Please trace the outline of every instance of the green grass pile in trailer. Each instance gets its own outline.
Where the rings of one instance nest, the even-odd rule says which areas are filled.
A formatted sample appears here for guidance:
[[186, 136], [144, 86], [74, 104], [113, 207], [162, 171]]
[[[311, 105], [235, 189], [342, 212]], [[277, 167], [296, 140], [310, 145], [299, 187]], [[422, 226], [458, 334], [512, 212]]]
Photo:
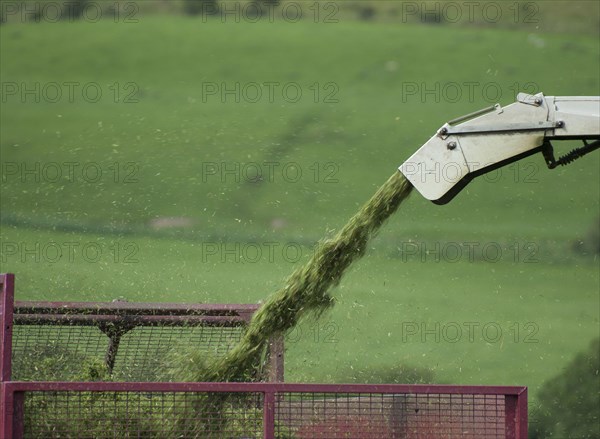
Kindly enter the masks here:
[[[516, 89], [527, 85], [551, 95], [598, 95], [598, 39], [582, 35], [534, 34], [530, 31], [342, 22], [334, 25], [269, 23], [225, 24], [181, 17], [145, 17], [129, 27], [108, 22], [0, 26], [1, 81], [27, 84], [71, 81], [99, 84], [105, 95], [99, 102], [20, 102], [20, 98], [6, 97], [0, 117], [2, 165], [2, 242], [18, 245], [13, 254], [3, 247], [1, 271], [18, 273], [18, 299], [109, 300], [119, 296], [146, 301], [256, 302], [277, 288], [290, 270], [310, 258], [312, 244], [348, 218], [388, 174], [428, 138], [444, 121], [494, 103], [478, 89], [473, 100], [451, 101], [403, 93], [408, 85], [476, 82], [501, 86], [503, 105], [513, 101]], [[597, 221], [599, 192], [597, 153], [556, 171], [545, 171], [542, 157], [533, 157], [491, 179], [476, 181], [450, 205], [441, 207], [414, 200], [382, 233], [360, 265], [352, 269], [335, 294], [339, 302], [323, 322], [304, 322], [288, 339], [287, 376], [290, 381], [378, 381], [379, 374], [401, 382], [407, 377], [468, 384], [527, 384], [533, 392], [585, 346], [598, 329], [598, 260], [580, 256], [571, 249]], [[202, 84], [266, 82], [299, 83], [305, 97], [295, 104], [282, 99], [222, 103], [220, 95], [203, 95]], [[504, 256], [495, 263], [484, 260], [480, 251], [472, 263], [466, 254], [454, 263], [434, 255], [438, 243], [500, 244]], [[257, 182], [239, 173], [227, 174], [223, 164], [260, 164], [266, 173], [268, 161], [280, 163], [272, 181]], [[22, 179], [21, 169], [35, 169], [36, 164], [59, 163], [64, 174], [59, 181]], [[224, 248], [258, 243], [264, 254], [255, 263], [224, 255]], [[37, 261], [22, 250], [57, 242], [65, 255], [60, 261], [42, 253]], [[191, 220], [189, 227], [155, 230], [153, 220], [173, 217]], [[97, 183], [78, 172], [89, 163], [99, 164], [105, 175]], [[114, 103], [114, 91], [127, 95], [133, 82], [138, 103]], [[102, 250], [99, 259], [86, 260], [80, 249], [90, 242]], [[304, 174], [297, 181], [281, 173], [283, 166], [294, 163]], [[444, 332], [457, 326], [464, 332], [453, 344], [444, 340]], [[302, 253], [294, 259], [281, 252], [284, 243], [296, 244]], [[67, 162], [79, 162], [77, 175], [69, 179]], [[418, 255], [406, 258], [406, 243], [416, 243]], [[279, 243], [272, 259], [263, 242]], [[7, 162], [22, 167], [8, 176]], [[68, 242], [79, 245], [68, 258]], [[482, 332], [485, 325], [502, 333]], [[333, 91], [336, 102], [323, 101]]]

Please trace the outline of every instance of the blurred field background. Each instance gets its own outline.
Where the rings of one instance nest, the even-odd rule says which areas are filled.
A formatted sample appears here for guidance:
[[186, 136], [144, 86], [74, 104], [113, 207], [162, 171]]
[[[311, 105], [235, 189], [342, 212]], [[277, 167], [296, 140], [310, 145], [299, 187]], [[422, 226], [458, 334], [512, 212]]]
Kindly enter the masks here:
[[[501, 104], [510, 104], [519, 90], [554, 95], [600, 95], [598, 2], [521, 2], [518, 21], [503, 7], [504, 17], [491, 23], [476, 12], [473, 20], [450, 21], [405, 13], [396, 1], [298, 3], [306, 16], [299, 20], [241, 17], [194, 13], [192, 2], [172, 1], [102, 2], [106, 18], [96, 21], [64, 18], [55, 23], [3, 11], [0, 35], [2, 102], [0, 119], [2, 256], [0, 271], [17, 273], [17, 299], [103, 301], [121, 297], [133, 301], [255, 303], [276, 289], [287, 274], [309, 257], [312, 245], [341, 226], [390, 174], [446, 121], [494, 103], [481, 89], [492, 83]], [[287, 381], [331, 382], [418, 381], [465, 384], [528, 385], [533, 398], [543, 381], [555, 375], [599, 333], [600, 154], [594, 153], [560, 170], [547, 171], [541, 154], [471, 183], [449, 206], [435, 206], [414, 193], [373, 243], [367, 257], [355, 266], [336, 291], [337, 306], [319, 322], [306, 322], [288, 337], [286, 376]], [[297, 83], [304, 94], [296, 103], [276, 92], [273, 100], [210, 94], [208, 86]], [[55, 102], [42, 92], [23, 96], [21, 88], [68, 82], [97, 85], [103, 93], [96, 103], [76, 92], [72, 101], [64, 95]], [[458, 99], [421, 91], [470, 82], [478, 84], [472, 98], [464, 94]], [[276, 163], [271, 179], [266, 178], [267, 163]], [[440, 2], [418, 2], [419, 7], [439, 7]], [[269, 6], [280, 12], [291, 1]], [[258, 163], [264, 179], [254, 178]], [[78, 164], [72, 176], [66, 163]], [[455, 337], [455, 324], [465, 332]], [[407, 93], [416, 83], [420, 92]]]

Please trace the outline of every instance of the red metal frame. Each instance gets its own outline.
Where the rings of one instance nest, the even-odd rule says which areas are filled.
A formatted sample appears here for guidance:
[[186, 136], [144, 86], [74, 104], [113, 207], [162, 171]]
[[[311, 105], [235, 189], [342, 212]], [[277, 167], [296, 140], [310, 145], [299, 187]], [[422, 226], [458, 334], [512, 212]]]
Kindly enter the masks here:
[[[6, 319], [16, 325], [29, 325], [60, 326], [69, 325], [97, 327], [109, 337], [109, 346], [105, 356], [108, 369], [112, 370], [122, 336], [131, 329], [140, 326], [146, 327], [189, 326], [240, 327], [248, 324], [259, 305], [253, 304], [193, 304], [171, 303], [132, 303], [124, 301], [102, 302], [14, 301], [13, 275], [5, 275], [10, 281], [6, 282], [7, 290], [2, 295]], [[284, 349], [282, 336], [272, 338], [268, 348], [267, 362], [264, 379], [271, 381], [284, 381]], [[0, 352], [5, 366], [5, 380], [9, 381], [11, 354], [1, 348]], [[12, 342], [7, 342], [6, 347], [12, 347]]]
[[159, 325], [163, 323], [175, 325], [185, 325], [191, 323], [202, 323], [206, 325], [225, 326], [242, 325], [249, 322], [254, 312], [258, 309], [258, 305], [244, 304], [226, 304], [222, 305], [206, 304], [181, 304], [161, 303], [97, 302], [44, 302], [16, 301], [14, 307], [14, 324], [40, 322], [46, 325], [61, 324], [65, 322], [87, 325], [93, 325], [98, 322], [115, 322], [127, 317], [127, 322], [149, 325]]
[[4, 395], [6, 410], [3, 420], [4, 426], [4, 438], [21, 439], [23, 420], [23, 400], [26, 392], [55, 392], [60, 391], [83, 392], [168, 392], [259, 393], [263, 394], [263, 438], [273, 439], [275, 435], [275, 411], [278, 395], [285, 393], [306, 394], [351, 394], [355, 395], [392, 394], [419, 395], [505, 395], [505, 430], [507, 439], [527, 439], [527, 391], [526, 387], [508, 386], [468, 386], [446, 385], [413, 385], [391, 384], [377, 385], [355, 384], [307, 384], [285, 383], [181, 383], [149, 382], [134, 383], [96, 382], [9, 382], [4, 384]]
[[14, 291], [14, 274], [0, 274], [0, 292], [1, 290], [0, 302], [0, 382], [10, 381], [11, 376], [12, 335], [13, 315]]
[[483, 386], [413, 384], [320, 384], [296, 383], [242, 382], [74, 382], [44, 382], [14, 381], [6, 384], [11, 392], [57, 391], [116, 392], [185, 392], [268, 393], [342, 393], [359, 394], [368, 393], [391, 394], [433, 394], [456, 395], [501, 395], [514, 397], [514, 401], [507, 404], [516, 407], [516, 400], [525, 396], [526, 387], [518, 386]]
[[[333, 394], [374, 395], [379, 394], [432, 395], [504, 395], [504, 428], [507, 439], [527, 439], [527, 388], [516, 386], [481, 386], [385, 384], [381, 385], [349, 384], [302, 384], [277, 382], [261, 383], [186, 383], [144, 382], [11, 382], [11, 362], [14, 286], [14, 276], [10, 274], [0, 274], [0, 287], [2, 294], [0, 298], [0, 379], [0, 439], [20, 439], [23, 435], [24, 404], [26, 392], [192, 392], [261, 393], [263, 397], [263, 438], [273, 439], [275, 435], [275, 419], [278, 397], [284, 393], [304, 394]], [[112, 303], [106, 304], [78, 303], [80, 309], [87, 309], [95, 314], [84, 316], [91, 319], [110, 316], [110, 311], [127, 308], [132, 309], [140, 304]], [[65, 309], [64, 303], [50, 302], [16, 302], [19, 309], [46, 309], [48, 312], [37, 313], [36, 317], [47, 318], [50, 322], [56, 317], [51, 314]], [[177, 317], [183, 320], [194, 317], [212, 317], [198, 315], [199, 308], [215, 312], [216, 306], [191, 306], [196, 311], [196, 315], [177, 315], [182, 305], [170, 304], [166, 307], [175, 314], [170, 317]], [[162, 305], [154, 304], [154, 311], [158, 311]], [[15, 321], [24, 316], [14, 313]], [[153, 311], [142, 317], [154, 317]], [[247, 309], [250, 313], [256, 308], [252, 305]], [[184, 305], [184, 308], [189, 310], [190, 306]]]
[[11, 379], [12, 339], [13, 310], [14, 296], [14, 274], [0, 274], [0, 380], [0, 439], [11, 438], [12, 430], [12, 425], [7, 425], [10, 416], [12, 416], [13, 398], [13, 394], [7, 391], [6, 384]]
[[[167, 315], [240, 315], [249, 319], [259, 306], [252, 304], [202, 304], [160, 303], [132, 303], [124, 301], [106, 302], [65, 302], [43, 301], [17, 301], [16, 306], [21, 309], [43, 309], [47, 313], [60, 313], [60, 311], [79, 310], [86, 311], [91, 314], [114, 314], [115, 312], [141, 314], [150, 315], [154, 314]], [[0, 275], [1, 276], [13, 276], [11, 275]]]

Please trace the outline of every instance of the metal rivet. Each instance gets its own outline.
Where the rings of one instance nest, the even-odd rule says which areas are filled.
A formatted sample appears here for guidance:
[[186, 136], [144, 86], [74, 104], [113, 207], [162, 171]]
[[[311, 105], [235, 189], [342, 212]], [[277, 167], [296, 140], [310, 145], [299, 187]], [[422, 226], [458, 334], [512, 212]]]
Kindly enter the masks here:
[[537, 105], [541, 105], [543, 101], [542, 100], [542, 99], [538, 97], [538, 99], [537, 97], [534, 101]]
[[453, 141], [449, 142], [448, 141], [447, 147], [449, 150], [453, 150], [457, 147], [457, 143]]
[[564, 121], [557, 121], [555, 124], [555, 125], [557, 128], [561, 128], [564, 127]]

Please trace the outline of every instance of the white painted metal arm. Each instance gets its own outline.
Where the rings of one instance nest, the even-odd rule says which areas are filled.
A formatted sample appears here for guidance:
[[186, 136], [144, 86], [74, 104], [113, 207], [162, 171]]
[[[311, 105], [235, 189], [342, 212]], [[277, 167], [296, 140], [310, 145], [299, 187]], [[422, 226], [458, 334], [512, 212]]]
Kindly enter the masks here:
[[[516, 102], [505, 107], [496, 105], [451, 121], [442, 126], [433, 137], [398, 168], [424, 197], [438, 204], [446, 204], [475, 177], [535, 153], [542, 151], [549, 167], [564, 164], [600, 146], [600, 97], [565, 97], [545, 96], [541, 93], [534, 95], [520, 93]], [[550, 140], [580, 139], [584, 141], [585, 146], [556, 161], [553, 156]], [[588, 145], [587, 140], [595, 141]]]

